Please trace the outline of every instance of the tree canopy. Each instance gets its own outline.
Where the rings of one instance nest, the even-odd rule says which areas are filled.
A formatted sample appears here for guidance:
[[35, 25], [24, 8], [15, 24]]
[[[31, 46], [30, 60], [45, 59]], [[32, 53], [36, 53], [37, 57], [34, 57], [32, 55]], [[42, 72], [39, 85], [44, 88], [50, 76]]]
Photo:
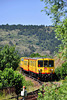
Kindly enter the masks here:
[[60, 44], [60, 49], [58, 50], [62, 51], [62, 58], [64, 58], [64, 60], [67, 59], [67, 0], [42, 0], [40, 1], [44, 1], [45, 5], [44, 9], [45, 7], [45, 10], [42, 10], [46, 12], [46, 14], [50, 16], [51, 19], [52, 17], [53, 23], [55, 26], [55, 30], [56, 36], [58, 39], [59, 40], [63, 41], [62, 42], [61, 46]]
[[20, 93], [23, 86], [24, 78], [22, 74], [21, 74], [17, 71], [15, 71], [11, 68], [5, 68], [2, 72], [0, 69], [0, 89], [2, 89], [4, 87], [8, 87], [15, 86], [15, 93], [18, 95]]
[[2, 70], [2, 71], [6, 68], [11, 68], [12, 67], [15, 71], [18, 66], [19, 61], [19, 57], [16, 50], [15, 49], [14, 45], [13, 47], [12, 45], [11, 47], [7, 45], [5, 46], [2, 48], [1, 47], [0, 56], [0, 70]]
[[51, 19], [52, 17], [52, 19], [54, 23], [54, 24], [58, 24], [59, 21], [62, 21], [62, 17], [63, 18], [67, 16], [67, 0], [42, 0], [40, 1], [44, 1], [45, 5], [44, 9], [45, 7], [45, 9], [41, 11], [45, 11], [47, 15], [51, 16], [50, 17]]

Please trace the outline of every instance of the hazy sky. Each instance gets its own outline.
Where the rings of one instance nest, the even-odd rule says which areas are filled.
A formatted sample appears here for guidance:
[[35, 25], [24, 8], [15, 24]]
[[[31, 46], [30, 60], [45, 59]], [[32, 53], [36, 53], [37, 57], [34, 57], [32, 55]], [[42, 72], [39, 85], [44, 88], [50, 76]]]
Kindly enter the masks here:
[[10, 25], [15, 24], [30, 25], [52, 25], [51, 20], [45, 13], [46, 12], [41, 12], [42, 9], [43, 11], [44, 6], [44, 2], [42, 2], [39, 0], [0, 0], [0, 25], [5, 24], [9, 23], [8, 24]]

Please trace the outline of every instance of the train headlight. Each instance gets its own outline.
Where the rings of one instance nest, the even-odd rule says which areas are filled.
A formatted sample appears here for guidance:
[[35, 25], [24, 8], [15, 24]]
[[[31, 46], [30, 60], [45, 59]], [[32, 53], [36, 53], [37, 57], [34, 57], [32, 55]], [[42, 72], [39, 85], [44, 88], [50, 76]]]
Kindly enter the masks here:
[[53, 72], [53, 69], [51, 69], [49, 70]]
[[42, 72], [42, 69], [38, 69], [39, 72]]
[[37, 70], [40, 71], [40, 69]]

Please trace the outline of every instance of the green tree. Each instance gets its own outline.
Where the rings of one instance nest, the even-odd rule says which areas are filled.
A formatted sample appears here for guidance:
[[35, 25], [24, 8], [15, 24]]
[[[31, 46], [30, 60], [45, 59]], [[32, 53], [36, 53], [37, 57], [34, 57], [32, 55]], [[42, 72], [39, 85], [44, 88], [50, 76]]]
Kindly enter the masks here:
[[8, 45], [7, 45], [3, 47], [0, 52], [0, 70], [2, 70], [2, 72], [5, 68], [9, 68], [12, 67], [15, 71], [18, 66], [19, 61], [19, 57], [17, 53], [17, 51], [16, 51], [14, 46], [9, 47]]
[[67, 81], [67, 76], [64, 81], [63, 80], [62, 84], [58, 84], [61, 86], [58, 86], [55, 84], [51, 82], [48, 86], [46, 84], [44, 87], [44, 91], [45, 91], [43, 96], [42, 92], [42, 88], [38, 94], [38, 100], [67, 100], [67, 83], [66, 85]]
[[44, 9], [45, 8], [43, 11], [45, 11], [48, 16], [49, 14], [50, 18], [52, 18], [54, 26], [55, 26], [56, 37], [60, 40], [62, 41], [62, 45], [60, 45], [60, 49], [62, 52], [62, 57], [66, 59], [67, 59], [67, 1], [65, 0], [42, 0], [40, 1], [44, 1], [45, 5]]
[[14, 70], [11, 68], [5, 68], [3, 71], [1, 79], [2, 81], [3, 84], [4, 82], [3, 87], [13, 86], [14, 74]]
[[18, 100], [18, 94], [20, 93], [23, 86], [23, 78], [22, 74], [21, 74], [17, 71], [15, 71], [14, 76], [14, 83], [13, 81], [15, 88], [15, 92], [17, 95], [17, 100]]
[[5, 68], [2, 72], [0, 69], [0, 88], [12, 86], [15, 86], [15, 92], [17, 95], [17, 100], [18, 100], [18, 94], [20, 93], [24, 83], [24, 79], [22, 75], [23, 74], [21, 74], [17, 71], [15, 71], [11, 68]]
[[59, 24], [61, 25], [57, 25], [57, 27], [55, 31], [56, 32], [56, 36], [60, 41], [61, 39], [62, 43], [59, 47], [59, 51], [62, 52], [62, 58], [65, 60], [67, 60], [67, 18], [63, 20], [64, 21]]
[[34, 53], [29, 56], [31, 57], [40, 57], [42, 56], [38, 53]]
[[66, 7], [67, 9], [67, 1], [65, 0], [42, 0], [40, 1], [44, 1], [45, 5], [44, 9], [45, 7], [45, 9], [41, 11], [45, 11], [48, 16], [50, 16], [51, 19], [52, 17], [52, 19], [54, 23], [54, 24], [58, 24], [60, 20], [63, 20], [61, 18], [65, 16], [66, 16], [67, 11]]
[[55, 70], [55, 71], [57, 78], [57, 79], [61, 80], [59, 79], [64, 79], [67, 75], [67, 62], [64, 62], [62, 65], [62, 67], [57, 67]]
[[2, 71], [0, 69], [0, 88], [2, 88], [2, 80], [1, 82]]

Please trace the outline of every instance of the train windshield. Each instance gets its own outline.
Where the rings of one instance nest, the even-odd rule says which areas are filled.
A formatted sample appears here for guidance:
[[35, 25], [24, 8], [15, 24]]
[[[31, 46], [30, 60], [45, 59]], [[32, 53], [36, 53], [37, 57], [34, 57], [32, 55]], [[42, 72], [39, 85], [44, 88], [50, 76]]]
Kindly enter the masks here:
[[43, 67], [43, 60], [39, 60], [38, 63], [38, 67]]
[[45, 60], [44, 63], [44, 67], [48, 67], [48, 60]]
[[54, 61], [53, 60], [49, 60], [49, 67], [54, 67]]
[[38, 67], [43, 67], [43, 63], [44, 65], [44, 67], [54, 67], [54, 61], [52, 60], [44, 60], [44, 63], [43, 60], [38, 60]]

